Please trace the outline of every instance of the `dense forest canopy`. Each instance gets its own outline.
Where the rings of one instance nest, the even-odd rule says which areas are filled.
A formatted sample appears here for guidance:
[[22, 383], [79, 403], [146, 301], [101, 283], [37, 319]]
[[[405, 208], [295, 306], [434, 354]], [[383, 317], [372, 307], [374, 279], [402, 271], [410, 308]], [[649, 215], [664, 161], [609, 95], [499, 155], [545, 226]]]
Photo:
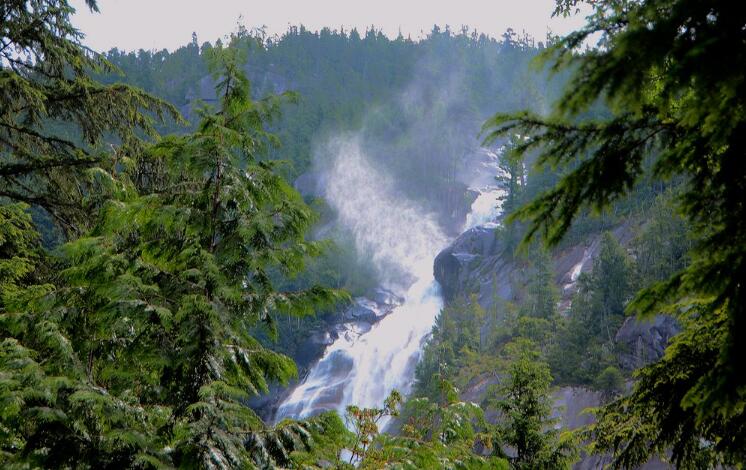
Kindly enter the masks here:
[[[476, 135], [482, 123], [497, 107], [508, 112], [529, 108], [541, 113], [548, 110], [552, 100], [561, 91], [561, 79], [549, 80], [546, 73], [532, 70], [530, 62], [546, 45], [510, 31], [497, 40], [467, 29], [456, 31], [435, 27], [423, 40], [415, 41], [402, 37], [391, 39], [372, 28], [365, 32], [324, 29], [315, 33], [302, 27], [292, 28], [280, 37], [266, 37], [255, 32], [241, 31], [238, 45], [248, 56], [246, 70], [251, 81], [253, 97], [288, 91], [298, 92], [299, 101], [282, 109], [282, 116], [271, 126], [282, 142], [282, 147], [270, 152], [268, 156], [291, 162], [286, 175], [294, 178], [310, 169], [318, 147], [331, 135], [362, 129], [368, 142], [374, 143], [375, 159], [397, 177], [408, 182], [406, 192], [439, 208], [449, 198], [454, 198], [454, 170], [463, 164], [463, 154], [479, 145]], [[101, 78], [106, 82], [112, 83], [124, 80], [167, 100], [189, 117], [199, 100], [209, 103], [216, 98], [202, 58], [214, 45], [193, 39], [191, 43], [174, 51], [140, 51], [127, 53], [113, 49], [104, 56], [121, 70], [124, 76], [111, 75]]]
[[[324, 29], [316, 32], [295, 26], [280, 37], [267, 37], [260, 32], [239, 30], [235, 44], [247, 56], [246, 72], [251, 81], [251, 95], [257, 99], [269, 93], [293, 92], [298, 99], [281, 104], [279, 117], [267, 125], [282, 144], [268, 150], [264, 158], [284, 161], [277, 171], [292, 180], [300, 177], [295, 184], [308, 197], [307, 183], [328, 161], [326, 142], [347, 132], [359, 135], [373, 163], [394, 179], [403, 195], [416, 200], [437, 214], [445, 228], [458, 231], [465, 204], [468, 208], [468, 156], [481, 146], [477, 135], [481, 125], [496, 107], [511, 112], [527, 107], [543, 113], [560, 92], [565, 73], [551, 80], [546, 72], [532, 67], [532, 60], [547, 45], [509, 31], [497, 40], [467, 29], [457, 31], [436, 27], [420, 42], [399, 36], [392, 40], [373, 28], [365, 32]], [[203, 58], [214, 46], [193, 36], [191, 43], [174, 51], [109, 51], [104, 56], [122, 72], [98, 77], [106, 83], [128, 82], [171, 102], [189, 119], [202, 104], [215, 102], [215, 92]], [[375, 272], [358, 262], [348, 233], [335, 224], [333, 233], [326, 229], [325, 235], [335, 240], [337, 247], [332, 260], [325, 257], [310, 266], [328, 284], [346, 288], [358, 295], [375, 282]], [[321, 203], [322, 223], [332, 221], [335, 216]], [[184, 132], [186, 128], [172, 124], [160, 128], [164, 132]]]
[[[688, 469], [722, 464], [739, 465], [743, 462], [744, 438], [743, 402], [746, 386], [738, 364], [743, 356], [744, 288], [743, 192], [746, 179], [743, 162], [744, 90], [745, 11], [733, 2], [693, 2], [670, 0], [597, 3], [586, 27], [565, 37], [551, 53], [556, 67], [577, 66], [574, 81], [549, 120], [530, 113], [494, 116], [486, 125], [491, 138], [516, 132], [529, 137], [514, 150], [520, 155], [538, 148], [538, 165], [572, 167], [556, 186], [520, 209], [511, 217], [530, 221], [528, 235], [541, 234], [551, 243], [558, 243], [580, 211], [587, 208], [604, 209], [624, 195], [644, 177], [680, 182], [673, 207], [691, 223], [694, 240], [690, 263], [639, 292], [626, 310], [648, 316], [663, 311], [678, 317], [684, 325], [684, 332], [673, 341], [661, 363], [642, 369], [634, 392], [606, 407], [593, 431], [598, 445], [615, 452], [617, 466], [641, 465], [652, 453], [672, 448], [675, 463]], [[610, 119], [578, 120], [579, 116], [599, 99], [604, 99], [615, 113]], [[600, 35], [601, 47], [579, 55], [578, 47], [592, 34]], [[567, 14], [581, 1], [558, 2], [558, 13]], [[725, 50], [739, 50], [731, 61]]]
[[[568, 468], [586, 454], [604, 455], [612, 468], [635, 468], [656, 457], [682, 468], [743, 468], [746, 457], [742, 358], [746, 274], [744, 136], [746, 12], [737, 2], [676, 0], [558, 1], [555, 15], [569, 15], [584, 4], [592, 11], [583, 29], [541, 42], [508, 31], [498, 40], [467, 29], [434, 28], [423, 39], [389, 38], [373, 27], [364, 32], [293, 27], [278, 38], [242, 28], [215, 44], [193, 41], [174, 51], [92, 52], [70, 20], [74, 10], [66, 0], [11, 0], [0, 3], [0, 462], [6, 468]], [[455, 237], [474, 197], [468, 167], [482, 145], [497, 157], [493, 186], [501, 191], [502, 216], [489, 233], [493, 252], [470, 258], [470, 268], [497, 281], [496, 265], [510, 276], [510, 296], [483, 299], [483, 284], [449, 291], [417, 364], [412, 394], [379, 396], [380, 409], [350, 405], [344, 418], [332, 411], [308, 418], [266, 423], [249, 405], [251, 398], [298, 378], [295, 358], [305, 336], [380, 282], [379, 274], [313, 186], [328, 162], [325, 144], [342, 135], [355, 135], [375, 167], [390, 175], [400, 197], [419, 202]], [[664, 353], [654, 361], [633, 362], [618, 335], [637, 316], [674, 325]], [[578, 430], [558, 429], [553, 392], [559, 387], [584, 387], [602, 398], [593, 423]], [[556, 278], [557, 264], [571, 250], [587, 244], [594, 258], [564, 286]], [[485, 384], [476, 404], [465, 393]]]

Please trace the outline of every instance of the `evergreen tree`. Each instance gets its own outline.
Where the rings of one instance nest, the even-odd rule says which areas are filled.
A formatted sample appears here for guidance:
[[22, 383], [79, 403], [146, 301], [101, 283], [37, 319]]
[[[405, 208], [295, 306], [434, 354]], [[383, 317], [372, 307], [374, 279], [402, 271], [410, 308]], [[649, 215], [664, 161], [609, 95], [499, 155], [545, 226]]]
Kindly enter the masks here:
[[[673, 449], [673, 460], [690, 466], [686, 443], [708, 441], [722, 444], [713, 448], [719, 456], [734, 462], [746, 442], [743, 426], [746, 377], [741, 372], [740, 359], [746, 355], [746, 344], [740, 340], [746, 330], [746, 242], [746, 206], [742, 203], [746, 180], [743, 160], [746, 118], [743, 107], [746, 58], [738, 52], [745, 47], [746, 10], [737, 2], [721, 1], [656, 0], [608, 2], [558, 1], [557, 14], [569, 14], [577, 5], [587, 2], [592, 10], [586, 26], [560, 40], [548, 55], [555, 59], [555, 69], [569, 66], [575, 76], [552, 117], [544, 118], [532, 114], [498, 115], [486, 122], [490, 140], [517, 133], [529, 138], [515, 149], [519, 155], [537, 149], [539, 166], [561, 166], [568, 169], [558, 184], [518, 211], [514, 217], [530, 219], [529, 237], [539, 232], [551, 243], [557, 243], [568, 230], [576, 216], [588, 208], [603, 210], [628, 192], [643, 177], [684, 180], [677, 203], [692, 228], [697, 242], [692, 252], [692, 263], [658, 284], [639, 293], [629, 310], [650, 315], [664, 310], [683, 317], [696, 305], [702, 327], [725, 315], [724, 334], [716, 336], [717, 359], [706, 369], [699, 368], [699, 357], [677, 354], [677, 359], [697, 375], [685, 378], [674, 375], [674, 369], [656, 369], [677, 392], [664, 397], [656, 393], [651, 382], [643, 381], [633, 396], [640, 406], [631, 409], [640, 425], [655, 427], [661, 413], [676, 422], [680, 433], [666, 435], [665, 440]], [[620, 463], [634, 436], [620, 431], [614, 449]], [[609, 104], [611, 116], [585, 116], [600, 99]], [[640, 461], [662, 447], [633, 446]], [[580, 53], [580, 48], [596, 33], [600, 39], [600, 47]], [[671, 406], [688, 411], [680, 414], [667, 413]], [[698, 426], [685, 426], [692, 413]]]
[[633, 242], [633, 252], [635, 259], [635, 275], [640, 286], [648, 286], [656, 282], [663, 281], [686, 267], [690, 261], [690, 253], [693, 242], [690, 230], [685, 220], [679, 213], [673, 199], [675, 192], [669, 191], [659, 196], [645, 217], [647, 221], [641, 232]]
[[417, 364], [415, 375], [417, 382], [417, 394], [437, 401], [440, 394], [441, 380], [454, 380], [457, 372], [465, 368], [473, 358], [482, 352], [484, 344], [482, 340], [482, 330], [484, 323], [485, 311], [478, 302], [476, 295], [472, 295], [468, 301], [462, 297], [457, 298], [440, 312], [433, 327], [433, 334], [424, 352], [422, 360]]
[[601, 239], [598, 257], [594, 260], [591, 278], [590, 290], [591, 296], [590, 301], [593, 314], [593, 331], [606, 335], [608, 342], [612, 340], [613, 334], [621, 324], [624, 314], [624, 310], [632, 291], [632, 264], [625, 250], [610, 232], [605, 232]]
[[624, 391], [624, 378], [620, 370], [616, 367], [612, 366], [608, 366], [599, 373], [595, 381], [595, 388], [601, 391], [606, 398], [618, 395]]
[[28, 285], [33, 282], [34, 272], [38, 267], [41, 254], [38, 235], [33, 224], [27, 205], [22, 203], [0, 205], [0, 309], [3, 309], [4, 299], [9, 298], [17, 294]]
[[594, 260], [591, 273], [582, 273], [578, 280], [578, 290], [573, 299], [567, 318], [560, 320], [555, 342], [551, 346], [548, 358], [555, 376], [560, 383], [581, 384], [595, 386], [606, 383], [608, 378], [603, 376], [605, 370], [616, 365], [614, 335], [624, 321], [624, 309], [632, 291], [632, 262], [624, 249], [610, 232], [605, 232], [601, 237], [598, 255]]
[[558, 295], [554, 280], [554, 274], [549, 253], [543, 246], [538, 245], [529, 250], [528, 256], [529, 264], [527, 271], [526, 297], [522, 305], [521, 313], [528, 316], [546, 319], [552, 319], [556, 313], [556, 304], [558, 299]]
[[500, 149], [498, 159], [498, 168], [500, 172], [495, 178], [498, 185], [505, 193], [502, 200], [502, 208], [504, 212], [509, 214], [516, 210], [519, 206], [522, 194], [522, 190], [525, 186], [526, 178], [523, 161], [515, 156], [511, 150], [516, 146], [515, 138]]
[[513, 358], [508, 367], [508, 376], [504, 382], [497, 387], [493, 387], [487, 399], [488, 406], [494, 407], [501, 413], [498, 424], [498, 440], [515, 450], [515, 456], [509, 458], [511, 468], [522, 469], [545, 468], [570, 468], [576, 456], [577, 450], [573, 440], [566, 436], [560, 436], [557, 430], [553, 428], [552, 405], [549, 389], [552, 379], [548, 365], [540, 360], [539, 355], [525, 339], [509, 345], [507, 349], [514, 349]]
[[[293, 361], [264, 347], [247, 332], [260, 322], [272, 329], [275, 314], [303, 314], [342, 298], [339, 293], [319, 287], [284, 293], [274, 288], [277, 281], [300, 271], [306, 258], [318, 254], [320, 246], [303, 238], [314, 217], [299, 195], [262, 158], [263, 150], [276, 139], [264, 130], [265, 123], [277, 112], [278, 97], [256, 102], [251, 100], [238, 49], [218, 47], [212, 49], [211, 64], [221, 98], [218, 111], [206, 110], [195, 134], [168, 138], [122, 161], [102, 199], [101, 212], [92, 231], [62, 247], [55, 286], [36, 286], [5, 300], [0, 318], [3, 337], [3, 386], [0, 397], [9, 404], [2, 415], [1, 460], [8, 465], [52, 467], [87, 465], [97, 468], [120, 468], [140, 465], [223, 468], [249, 468], [269, 458], [286, 463], [295, 444], [301, 449], [307, 442], [305, 424], [286, 425], [280, 430], [285, 446], [272, 445], [272, 434], [244, 402], [249, 395], [267, 391], [268, 380], [286, 381], [296, 373]], [[4, 285], [11, 285], [24, 275], [23, 260], [11, 260], [20, 266]], [[9, 213], [23, 230], [22, 208]], [[14, 243], [31, 243], [18, 236]]]
[[459, 401], [458, 390], [446, 380], [441, 380], [438, 387], [441, 395], [436, 403], [426, 398], [420, 398], [408, 401], [401, 413], [401, 432], [396, 435], [381, 434], [375, 439], [376, 446], [369, 451], [359, 467], [366, 469], [392, 468], [397, 469], [446, 468], [455, 468], [472, 470], [495, 469], [507, 470], [508, 466], [505, 459], [495, 456], [484, 456], [474, 450], [492, 446], [489, 432], [489, 428], [481, 408], [475, 404]]
[[[522, 200], [526, 182], [526, 177], [524, 163], [520, 158], [517, 158], [512, 150], [516, 144], [517, 138], [511, 138], [508, 143], [501, 148], [498, 157], [498, 168], [500, 172], [495, 177], [498, 186], [504, 193], [501, 197], [501, 212], [506, 216], [511, 214], [518, 209]], [[520, 239], [521, 228], [519, 223], [506, 220], [504, 238], [506, 245], [505, 253], [511, 256], [518, 246]]]
[[[70, 16], [74, 11], [67, 0], [28, 0], [4, 2], [0, 8], [0, 101], [3, 105], [0, 109], [0, 197], [41, 206], [49, 211], [57, 224], [68, 232], [81, 233], [85, 228], [91, 208], [95, 207], [96, 185], [101, 184], [99, 172], [90, 169], [101, 166], [110, 170], [117, 165], [117, 156], [103, 151], [103, 138], [115, 139], [125, 147], [138, 147], [141, 135], [154, 136], [153, 118], [178, 115], [172, 106], [128, 85], [104, 85], [89, 77], [92, 72], [113, 73], [116, 69], [105, 59], [82, 45], [82, 34], [71, 25]], [[86, 0], [86, 5], [93, 10], [97, 9], [96, 0]]]

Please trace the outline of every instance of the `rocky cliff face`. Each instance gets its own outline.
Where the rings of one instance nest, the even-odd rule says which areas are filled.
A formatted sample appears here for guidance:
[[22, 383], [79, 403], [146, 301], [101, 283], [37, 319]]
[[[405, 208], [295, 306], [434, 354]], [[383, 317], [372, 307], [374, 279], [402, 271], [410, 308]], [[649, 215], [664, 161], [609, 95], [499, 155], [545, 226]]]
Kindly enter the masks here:
[[451, 302], [459, 295], [477, 293], [480, 302], [483, 306], [492, 305], [494, 294], [504, 299], [511, 299], [513, 292], [511, 279], [516, 267], [503, 256], [504, 248], [498, 241], [496, 234], [497, 227], [484, 227], [478, 226], [463, 233], [448, 247], [437, 256], [434, 263], [434, 273], [436, 280], [440, 283], [445, 302]]
[[[456, 297], [476, 294], [478, 302], [487, 309], [500, 301], [520, 301], [519, 295], [523, 282], [522, 267], [507, 254], [497, 235], [498, 227], [476, 227], [465, 232], [435, 258], [434, 275], [440, 284], [446, 302], [452, 302]], [[625, 352], [619, 356], [619, 366], [628, 370], [632, 370], [660, 358], [669, 339], [679, 331], [672, 317], [658, 316], [647, 322], [628, 317], [617, 333], [615, 339]], [[581, 273], [590, 271], [600, 248], [601, 234], [591, 236], [583, 243], [568, 247], [553, 256], [555, 280], [561, 294], [559, 310], [567, 315], [576, 287], [576, 281]], [[603, 402], [602, 393], [580, 387], [561, 387], [553, 393], [555, 407], [554, 414], [562, 428], [573, 429], [592, 423], [593, 416], [583, 412], [587, 409], [600, 406]], [[461, 393], [462, 400], [480, 403], [484, 398], [488, 387], [499, 382], [499, 378], [494, 374], [484, 374], [473, 379]], [[585, 456], [575, 466], [576, 470], [602, 469], [609, 459], [602, 456]], [[612, 231], [623, 246], [628, 246], [632, 238], [632, 231], [629, 226], [622, 225]], [[659, 470], [673, 468], [655, 458], [643, 466], [641, 470]], [[486, 416], [492, 420], [496, 416]]]
[[615, 341], [622, 346], [623, 352], [619, 358], [620, 366], [627, 370], [634, 370], [657, 360], [663, 355], [665, 348], [672, 336], [679, 332], [679, 327], [674, 318], [664, 315], [659, 315], [649, 320], [641, 320], [631, 317], [627, 318], [616, 334]]
[[[434, 276], [441, 286], [445, 302], [451, 302], [456, 296], [476, 294], [480, 305], [487, 308], [500, 300], [519, 301], [519, 288], [525, 281], [522, 274], [523, 266], [505, 252], [505, 247], [500, 241], [497, 235], [498, 227], [489, 227], [477, 226], [463, 233], [436, 257], [434, 264]], [[567, 247], [554, 255], [553, 260], [556, 284], [560, 291], [560, 311], [565, 312], [569, 307], [572, 296], [576, 291], [576, 282], [581, 272], [591, 272], [593, 261], [599, 252], [602, 233], [591, 235], [582, 243]], [[622, 225], [611, 231], [622, 245], [628, 245], [632, 238], [632, 231], [629, 225]]]

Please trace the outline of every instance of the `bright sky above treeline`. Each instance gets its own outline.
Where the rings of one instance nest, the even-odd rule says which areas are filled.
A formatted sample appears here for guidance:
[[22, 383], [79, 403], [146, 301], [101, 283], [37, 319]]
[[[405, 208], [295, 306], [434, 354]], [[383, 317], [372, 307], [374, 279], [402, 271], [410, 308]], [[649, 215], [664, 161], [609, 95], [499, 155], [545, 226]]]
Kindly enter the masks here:
[[116, 0], [99, 0], [100, 14], [90, 13], [83, 0], [72, 0], [77, 10], [73, 22], [86, 36], [85, 43], [95, 50], [104, 51], [115, 47], [127, 51], [141, 49], [174, 49], [189, 42], [193, 31], [197, 33], [199, 42], [213, 41], [236, 30], [239, 23], [248, 28], [264, 27], [269, 35], [282, 34], [292, 25], [303, 25], [309, 29], [316, 30], [326, 27], [349, 30], [354, 27], [363, 32], [372, 25], [392, 38], [401, 33], [414, 39], [422, 37], [436, 25], [459, 31], [463, 25], [494, 37], [500, 37], [509, 27], [519, 33], [526, 32], [537, 40], [543, 40], [548, 33], [564, 34], [585, 23], [582, 14], [569, 18], [551, 18], [555, 3], [551, 0], [297, 0]]

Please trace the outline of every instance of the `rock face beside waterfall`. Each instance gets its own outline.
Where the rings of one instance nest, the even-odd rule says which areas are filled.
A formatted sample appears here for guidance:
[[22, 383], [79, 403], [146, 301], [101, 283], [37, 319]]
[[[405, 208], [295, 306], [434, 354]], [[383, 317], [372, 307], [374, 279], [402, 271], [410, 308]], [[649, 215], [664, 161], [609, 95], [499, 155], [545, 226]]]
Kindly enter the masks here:
[[[441, 286], [445, 301], [449, 302], [458, 296], [476, 294], [479, 302], [485, 309], [491, 306], [498, 300], [519, 301], [517, 287], [524, 282], [522, 275], [523, 266], [511, 257], [497, 236], [498, 227], [488, 227], [478, 226], [466, 231], [436, 257], [434, 264], [434, 276]], [[560, 311], [565, 311], [569, 306], [570, 299], [575, 292], [577, 277], [582, 272], [589, 272], [600, 248], [601, 233], [592, 236], [583, 243], [568, 247], [555, 255], [553, 259], [555, 282], [560, 289]], [[629, 226], [622, 225], [611, 231], [623, 246], [630, 242], [632, 234]]]
[[[507, 271], [498, 267], [509, 268], [500, 255], [503, 249], [499, 246], [495, 227], [490, 228], [478, 226], [466, 231], [436, 257], [434, 264], [434, 275], [440, 284], [445, 301], [450, 303], [457, 295], [467, 292], [480, 292], [482, 283], [492, 281], [494, 277], [501, 277]], [[508, 288], [503, 294], [506, 298], [510, 296], [509, 283], [504, 282], [500, 283]]]
[[[497, 237], [497, 227], [476, 227], [465, 232], [435, 258], [434, 275], [440, 284], [446, 302], [452, 302], [456, 297], [475, 294], [479, 303], [487, 309], [502, 300], [520, 302], [521, 285], [526, 281], [522, 277], [523, 267], [507, 253]], [[615, 340], [623, 352], [618, 355], [619, 366], [628, 370], [637, 368], [660, 358], [670, 338], [680, 330], [672, 317], [658, 316], [649, 321], [641, 321], [628, 317], [616, 335]], [[560, 291], [560, 311], [567, 315], [573, 294], [577, 291], [577, 278], [583, 272], [589, 272], [600, 249], [601, 233], [590, 237], [583, 243], [568, 247], [553, 256], [555, 282]], [[574, 429], [592, 423], [593, 416], [583, 412], [588, 408], [597, 407], [603, 404], [602, 393], [581, 387], [561, 387], [553, 392], [554, 414], [563, 429]], [[484, 399], [487, 389], [492, 385], [499, 383], [499, 377], [493, 374], [484, 374], [473, 379], [460, 393], [462, 400], [479, 403]], [[575, 470], [588, 470], [601, 468], [610, 462], [607, 456], [585, 456], [574, 466]], [[630, 226], [622, 225], [611, 231], [623, 246], [628, 246], [632, 237]], [[663, 470], [671, 467], [657, 459], [651, 459], [640, 470]], [[488, 420], [497, 417], [487, 415]]]
[[[495, 227], [476, 227], [465, 232], [437, 256], [434, 263], [434, 276], [441, 286], [445, 302], [451, 302], [457, 297], [475, 294], [480, 304], [487, 309], [500, 300], [519, 301], [520, 285], [525, 281], [522, 277], [522, 266], [505, 253], [505, 247], [499, 242]], [[668, 342], [680, 329], [672, 317], [660, 315], [650, 320], [639, 320], [628, 317], [614, 338], [622, 351], [618, 357], [620, 367], [630, 371], [661, 358]], [[553, 259], [555, 282], [560, 290], [560, 312], [567, 313], [573, 295], [576, 291], [576, 281], [581, 272], [589, 272], [600, 249], [601, 234], [595, 234], [584, 243], [568, 247], [555, 255]], [[633, 236], [629, 226], [622, 225], [611, 231], [624, 247], [629, 244]]]
[[627, 318], [615, 336], [616, 344], [623, 346], [623, 352], [619, 357], [620, 366], [628, 370], [634, 370], [658, 359], [663, 355], [665, 348], [672, 336], [679, 332], [679, 327], [676, 321], [671, 316], [659, 315], [650, 320], [639, 320], [633, 317]]

